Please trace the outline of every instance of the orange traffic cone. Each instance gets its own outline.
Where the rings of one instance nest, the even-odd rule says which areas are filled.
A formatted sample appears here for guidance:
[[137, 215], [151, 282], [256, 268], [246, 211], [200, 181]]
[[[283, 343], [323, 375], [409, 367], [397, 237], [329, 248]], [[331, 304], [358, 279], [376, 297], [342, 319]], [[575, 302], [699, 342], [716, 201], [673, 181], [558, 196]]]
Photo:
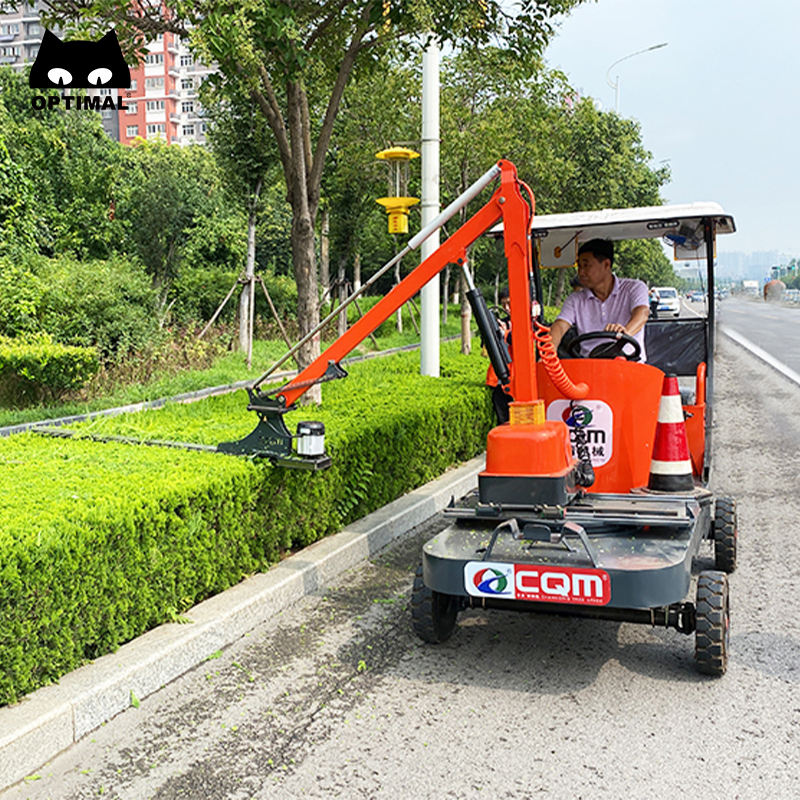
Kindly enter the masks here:
[[662, 390], [648, 485], [648, 489], [655, 491], [670, 492], [682, 492], [694, 489], [691, 461], [677, 377], [673, 375], [665, 375]]

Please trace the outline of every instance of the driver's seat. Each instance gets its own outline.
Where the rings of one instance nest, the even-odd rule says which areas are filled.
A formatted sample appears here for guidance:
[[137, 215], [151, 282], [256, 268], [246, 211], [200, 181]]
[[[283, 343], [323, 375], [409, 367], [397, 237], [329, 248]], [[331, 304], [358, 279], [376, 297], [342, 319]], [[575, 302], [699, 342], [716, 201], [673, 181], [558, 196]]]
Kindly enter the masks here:
[[[620, 359], [567, 359], [562, 363], [573, 382], [585, 382], [590, 388], [589, 397], [575, 403], [588, 410], [587, 439], [595, 473], [595, 484], [587, 491], [596, 492], [627, 493], [633, 488], [647, 485], [664, 373], [652, 365]], [[547, 419], [561, 419], [569, 426], [572, 439], [575, 426], [570, 409], [570, 403], [549, 379], [543, 363], [537, 363], [537, 378], [541, 397], [545, 400]]]

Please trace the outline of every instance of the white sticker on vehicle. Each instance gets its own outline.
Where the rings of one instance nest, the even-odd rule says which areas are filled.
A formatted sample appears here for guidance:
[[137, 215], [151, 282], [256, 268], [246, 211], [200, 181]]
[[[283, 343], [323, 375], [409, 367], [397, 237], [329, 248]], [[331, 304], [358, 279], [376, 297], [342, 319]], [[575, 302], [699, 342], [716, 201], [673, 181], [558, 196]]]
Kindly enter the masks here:
[[586, 440], [593, 467], [598, 467], [607, 463], [613, 455], [613, 411], [607, 403], [597, 400], [587, 400], [575, 401], [573, 411], [570, 400], [559, 399], [551, 402], [546, 411], [546, 419], [551, 420], [560, 420], [566, 423], [570, 432], [573, 456], [577, 457], [575, 449], [575, 436], [578, 426], [583, 427], [586, 433]]

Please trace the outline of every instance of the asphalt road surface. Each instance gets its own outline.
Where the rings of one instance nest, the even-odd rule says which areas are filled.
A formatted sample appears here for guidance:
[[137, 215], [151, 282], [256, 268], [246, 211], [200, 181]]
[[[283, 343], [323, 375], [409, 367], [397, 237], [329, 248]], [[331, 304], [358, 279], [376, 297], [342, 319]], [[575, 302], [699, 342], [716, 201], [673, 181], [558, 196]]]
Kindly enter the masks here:
[[[443, 522], [437, 517], [386, 553], [353, 571], [323, 595], [309, 597], [141, 704], [125, 712], [40, 770], [38, 778], [7, 790], [2, 800], [25, 798], [206, 798], [210, 800], [322, 798], [651, 798], [655, 797], [788, 798], [800, 795], [800, 620], [797, 597], [800, 586], [800, 499], [797, 473], [800, 442], [799, 388], [722, 336], [718, 350], [716, 447], [712, 489], [738, 497], [740, 524], [740, 563], [731, 578], [732, 654], [726, 677], [704, 678], [693, 670], [693, 637], [643, 626], [498, 612], [462, 614], [458, 632], [444, 646], [423, 645], [410, 630], [408, 605], [412, 575], [422, 544]], [[710, 546], [695, 567], [712, 566]]]
[[796, 372], [800, 374], [800, 304], [789, 304], [767, 303], [758, 298], [730, 297], [719, 304], [719, 323], [736, 331]]

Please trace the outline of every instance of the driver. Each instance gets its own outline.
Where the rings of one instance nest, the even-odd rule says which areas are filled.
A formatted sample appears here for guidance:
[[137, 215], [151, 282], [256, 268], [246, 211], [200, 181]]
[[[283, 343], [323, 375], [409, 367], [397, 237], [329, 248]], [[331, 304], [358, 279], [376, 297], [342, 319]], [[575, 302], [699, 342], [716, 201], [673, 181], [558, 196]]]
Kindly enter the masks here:
[[[565, 333], [574, 325], [580, 333], [603, 331], [626, 333], [636, 339], [641, 348], [640, 361], [645, 362], [644, 327], [649, 315], [648, 291], [644, 282], [637, 279], [617, 277], [612, 271], [613, 255], [613, 241], [594, 239], [582, 244], [578, 251], [578, 277], [585, 290], [571, 293], [565, 300], [561, 311], [551, 328], [552, 343], [557, 348]], [[586, 358], [598, 345], [597, 341], [590, 340], [581, 344], [582, 353]], [[606, 348], [608, 343], [601, 342], [600, 347]]]

